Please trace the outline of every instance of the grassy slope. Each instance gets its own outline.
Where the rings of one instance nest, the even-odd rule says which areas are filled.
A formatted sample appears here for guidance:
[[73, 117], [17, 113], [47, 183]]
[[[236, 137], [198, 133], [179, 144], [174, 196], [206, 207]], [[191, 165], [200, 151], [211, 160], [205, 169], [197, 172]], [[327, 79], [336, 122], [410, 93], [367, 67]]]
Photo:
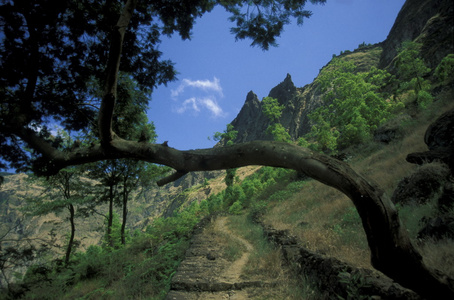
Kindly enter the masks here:
[[[280, 199], [269, 204], [270, 208], [264, 218], [265, 222], [278, 229], [289, 229], [292, 234], [298, 237], [299, 241], [310, 249], [321, 252], [360, 267], [372, 268], [369, 261], [370, 255], [365, 235], [358, 216], [350, 200], [341, 193], [318, 182], [310, 180], [303, 184], [301, 190], [289, 195], [284, 199]], [[408, 153], [426, 151], [427, 147], [424, 143], [424, 134], [429, 124], [445, 111], [453, 109], [452, 92], [440, 95], [441, 100], [429, 110], [418, 114], [412, 121], [403, 123], [404, 137], [387, 145], [375, 143], [346, 150], [351, 157], [349, 162], [356, 171], [379, 184], [390, 197], [402, 178], [411, 174], [418, 166], [406, 162], [405, 158]], [[445, 244], [444, 248], [445, 254], [431, 253], [434, 247], [425, 247], [424, 252], [432, 265], [444, 268], [447, 264], [443, 263], [443, 258], [454, 257], [454, 247]], [[410, 222], [415, 212], [410, 210], [401, 213], [403, 219]], [[290, 188], [286, 183], [281, 183], [281, 189]], [[418, 226], [417, 222], [411, 222], [408, 226]], [[411, 228], [410, 233], [416, 230]]]

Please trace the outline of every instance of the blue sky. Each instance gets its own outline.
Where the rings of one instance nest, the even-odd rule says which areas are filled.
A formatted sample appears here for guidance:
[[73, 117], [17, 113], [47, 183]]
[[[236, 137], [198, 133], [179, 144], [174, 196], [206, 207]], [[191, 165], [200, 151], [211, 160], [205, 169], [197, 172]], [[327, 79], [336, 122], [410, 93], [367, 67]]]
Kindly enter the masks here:
[[243, 104], [249, 91], [254, 91], [260, 99], [267, 96], [270, 90], [284, 79], [289, 72], [296, 87], [301, 87], [312, 82], [322, 67], [331, 59], [333, 55], [345, 50], [354, 50], [362, 43], [376, 43], [385, 40], [405, 0], [328, 0], [325, 5], [307, 5], [306, 8], [314, 13], [302, 26], [297, 26], [296, 21], [286, 27], [284, 32], [278, 40], [279, 47], [264, 51], [259, 48], [250, 46], [251, 40], [236, 41], [230, 30], [231, 24], [227, 19], [229, 15], [221, 8], [217, 8], [196, 21], [190, 41], [184, 41], [177, 35], [170, 38], [163, 37], [160, 49], [163, 53], [163, 58], [172, 60], [178, 72], [178, 80], [167, 85], [158, 87], [152, 95], [148, 117], [155, 124], [159, 142], [168, 141], [169, 146], [182, 150], [212, 147], [216, 143], [207, 139], [217, 131], [222, 132], [237, 115]]

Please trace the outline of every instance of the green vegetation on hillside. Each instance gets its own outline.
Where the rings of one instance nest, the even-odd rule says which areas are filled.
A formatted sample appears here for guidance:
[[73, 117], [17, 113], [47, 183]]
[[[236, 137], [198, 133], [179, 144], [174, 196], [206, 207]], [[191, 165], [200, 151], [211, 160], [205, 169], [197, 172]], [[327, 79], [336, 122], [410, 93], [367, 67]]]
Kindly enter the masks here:
[[[112, 214], [106, 241], [102, 246], [92, 246], [85, 252], [77, 252], [62, 265], [57, 260], [30, 267], [20, 283], [12, 286], [11, 292], [0, 297], [11, 299], [22, 295], [22, 299], [39, 299], [45, 296], [49, 299], [126, 299], [163, 299], [169, 289], [170, 281], [185, 253], [195, 225], [205, 216], [220, 213], [229, 214], [240, 223], [246, 216], [261, 217], [275, 227], [289, 229], [308, 247], [368, 268], [369, 252], [359, 215], [345, 196], [314, 181], [300, 178], [296, 172], [278, 168], [263, 167], [241, 181], [233, 169], [225, 178], [227, 187], [224, 191], [193, 203], [172, 217], [155, 219], [151, 225], [141, 231], [130, 234], [120, 226], [120, 220]], [[417, 105], [419, 121], [427, 127], [432, 114], [447, 105], [442, 100], [434, 101], [430, 93], [430, 82], [420, 74], [428, 72], [415, 55], [413, 45], [406, 45], [400, 53], [400, 63], [395, 63], [399, 76], [397, 84], [386, 71], [373, 68], [368, 72], [356, 72], [353, 63], [336, 59], [322, 72], [318, 80], [324, 93], [326, 105], [312, 113], [313, 129], [300, 143], [320, 151], [334, 152], [348, 148], [353, 157], [352, 165], [385, 187], [388, 193], [392, 192], [401, 178], [411, 170], [396, 163], [395, 152], [413, 152], [413, 143], [408, 141], [415, 130], [420, 139], [423, 130], [416, 124], [404, 124], [407, 135], [403, 141], [395, 141], [386, 147], [371, 140], [374, 130], [404, 110], [404, 106]], [[420, 225], [415, 217], [434, 216], [433, 203], [426, 206], [399, 208], [413, 238]], [[264, 112], [273, 124], [277, 125], [282, 108], [275, 99], [264, 98]], [[452, 72], [452, 56], [448, 56], [437, 68], [434, 76], [444, 83]], [[236, 132], [230, 125], [227, 130], [216, 137], [226, 139], [227, 143], [235, 138]], [[285, 134], [270, 127], [270, 132], [278, 141]], [[409, 57], [418, 62], [411, 67], [402, 62]], [[257, 263], [246, 272], [258, 272], [263, 265]], [[255, 259], [259, 260], [265, 251], [270, 255], [266, 245]], [[397, 90], [389, 91], [393, 86], [398, 86]], [[210, 183], [206, 182], [200, 188], [204, 188]], [[398, 165], [401, 170], [395, 172]], [[245, 236], [252, 233], [245, 231]]]
[[[101, 246], [90, 246], [86, 252], [78, 252], [72, 258], [68, 266], [60, 266], [57, 261], [50, 261], [45, 264], [37, 265], [30, 267], [23, 279], [23, 288], [15, 287], [17, 293], [24, 292], [22, 299], [163, 299], [168, 291], [171, 278], [180, 262], [184, 257], [194, 226], [204, 215], [203, 209], [196, 203], [192, 204], [189, 208], [170, 218], [158, 218], [142, 232], [136, 230], [122, 247], [118, 218], [112, 235], [115, 239], [116, 249], [112, 248], [106, 243]], [[1, 299], [10, 299], [6, 293]], [[16, 298], [11, 293], [11, 298]]]

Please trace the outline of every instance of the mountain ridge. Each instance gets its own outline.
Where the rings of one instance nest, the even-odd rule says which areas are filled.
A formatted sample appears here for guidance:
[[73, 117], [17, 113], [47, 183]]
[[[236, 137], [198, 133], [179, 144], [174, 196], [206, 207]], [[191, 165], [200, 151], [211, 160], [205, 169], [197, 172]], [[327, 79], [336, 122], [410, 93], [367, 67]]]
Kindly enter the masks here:
[[[422, 56], [433, 72], [435, 68], [446, 55], [454, 52], [454, 12], [452, 0], [407, 0], [398, 15], [394, 24], [385, 40], [376, 44], [358, 48], [353, 51], [346, 51], [336, 57], [347, 60], [354, 60], [359, 72], [369, 70], [372, 66], [383, 69], [387, 68], [391, 73], [395, 73], [392, 63], [402, 43], [408, 40], [415, 41], [422, 44], [421, 52]], [[287, 74], [284, 80], [270, 90], [268, 97], [276, 98], [280, 105], [285, 105], [280, 121], [287, 130], [292, 139], [296, 140], [310, 131], [310, 124], [307, 116], [322, 104], [322, 96], [318, 89], [318, 85], [316, 79], [311, 83], [301, 87], [296, 87], [291, 80], [291, 75]], [[235, 143], [242, 143], [254, 140], [272, 140], [271, 136], [265, 132], [270, 123], [263, 114], [261, 108], [261, 102], [252, 90], [247, 94], [245, 103], [238, 114], [231, 123], [238, 132]], [[320, 69], [320, 72], [329, 65], [331, 61]]]

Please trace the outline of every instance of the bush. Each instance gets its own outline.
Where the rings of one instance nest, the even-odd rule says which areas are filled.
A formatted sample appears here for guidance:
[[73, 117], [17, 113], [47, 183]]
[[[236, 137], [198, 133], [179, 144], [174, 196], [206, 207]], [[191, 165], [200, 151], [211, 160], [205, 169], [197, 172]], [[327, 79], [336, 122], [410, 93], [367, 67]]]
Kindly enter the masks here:
[[454, 80], [454, 54], [451, 53], [444, 57], [435, 70], [434, 74], [440, 83], [447, 83], [450, 81]]
[[254, 203], [253, 204], [250, 208], [249, 212], [249, 216], [253, 219], [255, 219], [262, 216], [262, 215], [266, 213], [267, 207], [267, 203], [263, 201], [259, 201]]
[[240, 215], [242, 213], [243, 207], [240, 201], [237, 201], [233, 203], [229, 209], [229, 213], [233, 215]]
[[433, 101], [433, 97], [429, 92], [425, 90], [422, 90], [418, 92], [418, 93], [417, 99], [418, 107], [423, 110], [427, 109], [427, 108]]
[[74, 271], [78, 279], [82, 280], [94, 278], [101, 274], [104, 267], [106, 263], [106, 255], [104, 255], [102, 247], [91, 245], [84, 254], [76, 254], [78, 259], [78, 263], [74, 267]]

